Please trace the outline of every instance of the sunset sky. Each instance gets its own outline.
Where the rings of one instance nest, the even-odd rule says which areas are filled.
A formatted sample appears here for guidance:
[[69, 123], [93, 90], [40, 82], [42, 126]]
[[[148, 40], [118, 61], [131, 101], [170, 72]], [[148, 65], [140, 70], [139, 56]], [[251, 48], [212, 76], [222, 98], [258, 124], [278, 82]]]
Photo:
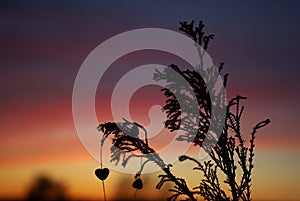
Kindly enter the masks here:
[[[272, 123], [257, 134], [253, 192], [253, 200], [300, 200], [300, 123], [300, 88], [298, 83], [300, 76], [300, 59], [299, 55], [300, 35], [300, 3], [296, 1], [254, 1], [242, 3], [238, 1], [212, 3], [195, 1], [173, 1], [166, 2], [154, 1], [144, 2], [135, 0], [128, 3], [121, 1], [111, 1], [104, 3], [97, 1], [86, 2], [82, 1], [0, 1], [0, 87], [1, 91], [0, 136], [0, 197], [22, 197], [34, 176], [43, 173], [63, 182], [68, 186], [68, 193], [74, 198], [83, 198], [102, 199], [100, 182], [93, 176], [94, 169], [99, 168], [99, 163], [90, 155], [82, 144], [75, 128], [72, 113], [72, 92], [75, 79], [82, 63], [91, 51], [107, 39], [117, 34], [134, 29], [154, 27], [178, 31], [179, 21], [203, 20], [206, 26], [205, 31], [217, 35], [208, 48], [208, 52], [216, 63], [225, 62], [224, 71], [230, 74], [227, 92], [228, 98], [238, 94], [249, 97], [243, 104], [246, 108], [243, 123], [245, 133], [250, 133], [252, 125], [269, 117]], [[99, 84], [96, 99], [96, 109], [99, 122], [112, 121], [110, 114], [110, 96], [114, 86], [122, 74], [136, 66], [152, 63], [167, 65], [174, 63], [174, 56], [163, 53], [142, 51], [124, 56], [113, 64]], [[148, 124], [148, 111], [152, 105], [163, 104], [163, 97], [158, 88], [148, 88], [146, 94], [141, 88], [133, 97], [131, 107], [133, 120]], [[129, 197], [134, 193], [124, 178], [134, 179], [132, 175], [126, 175], [113, 171], [106, 183], [108, 187], [108, 198], [117, 197], [127, 184]], [[157, 173], [149, 176], [147, 180], [154, 193], [159, 194], [155, 187]]]

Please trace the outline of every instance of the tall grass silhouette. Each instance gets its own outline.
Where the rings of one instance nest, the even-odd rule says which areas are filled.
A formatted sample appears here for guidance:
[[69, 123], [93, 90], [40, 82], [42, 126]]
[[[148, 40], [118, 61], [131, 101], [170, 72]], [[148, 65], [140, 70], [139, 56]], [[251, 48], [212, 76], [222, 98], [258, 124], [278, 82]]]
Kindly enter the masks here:
[[[194, 201], [201, 198], [208, 201], [212, 200], [225, 201], [236, 201], [240, 200], [247, 201], [251, 201], [251, 194], [252, 176], [254, 165], [254, 156], [255, 140], [257, 131], [270, 123], [269, 119], [261, 121], [254, 126], [248, 143], [245, 139], [241, 127], [241, 119], [245, 108], [241, 102], [247, 98], [239, 95], [232, 98], [226, 103], [224, 97], [216, 92], [209, 92], [207, 85], [198, 72], [194, 70], [181, 70], [176, 64], [172, 64], [168, 67], [182, 76], [189, 83], [190, 87], [183, 90], [192, 90], [196, 97], [198, 105], [195, 109], [199, 111], [199, 116], [196, 117], [199, 121], [196, 137], [191, 135], [191, 130], [195, 128], [189, 123], [192, 122], [194, 117], [184, 113], [177, 98], [178, 93], [182, 93], [182, 87], [167, 69], [163, 71], [156, 71], [153, 78], [155, 80], [163, 80], [168, 83], [168, 87], [161, 90], [166, 97], [166, 101], [163, 108], [167, 116], [165, 127], [172, 132], [180, 129], [184, 131], [176, 140], [188, 142], [205, 150], [209, 151], [210, 160], [203, 162], [194, 157], [185, 155], [178, 156], [179, 162], [192, 161], [195, 165], [191, 171], [198, 171], [202, 176], [197, 187], [188, 187], [186, 179], [175, 176], [172, 170], [170, 164], [166, 164], [157, 151], [147, 143], [147, 132], [143, 126], [135, 122], [131, 122], [125, 119], [121, 122], [106, 122], [99, 125], [97, 130], [102, 133], [101, 146], [101, 150], [104, 143], [108, 138], [111, 139], [111, 161], [117, 165], [120, 163], [124, 168], [133, 157], [144, 158], [138, 171], [135, 176], [135, 180], [132, 185], [135, 189], [141, 189], [143, 186], [141, 175], [145, 166], [151, 162], [159, 166], [164, 173], [158, 176], [160, 180], [155, 188], [159, 189], [167, 183], [172, 183], [173, 187], [168, 190], [173, 193], [167, 200], [173, 201], [178, 199], [182, 199]], [[204, 32], [204, 25], [201, 20], [196, 27], [194, 21], [189, 22], [181, 21], [179, 30], [194, 40], [200, 46], [207, 51], [210, 42], [214, 37], [213, 33], [208, 35]], [[225, 123], [216, 126], [221, 126], [221, 135], [216, 143], [215, 140], [208, 131], [212, 121], [218, 118], [218, 114], [212, 117], [212, 108], [217, 101], [221, 101], [225, 106], [226, 112]], [[224, 63], [220, 63], [218, 71], [223, 77], [223, 84], [226, 89], [227, 86], [228, 74], [222, 75]], [[214, 72], [206, 71], [206, 76], [209, 82], [215, 82], [217, 76]], [[101, 173], [96, 174], [103, 182], [109, 174], [103, 173], [102, 162], [101, 160]], [[191, 96], [185, 95], [183, 103], [190, 103]], [[211, 100], [209, 93], [215, 93], [215, 100]], [[238, 171], [242, 172], [241, 176], [237, 176]], [[212, 143], [203, 143], [205, 139]], [[220, 174], [224, 176], [225, 180], [221, 179]], [[146, 138], [143, 140], [141, 136]]]

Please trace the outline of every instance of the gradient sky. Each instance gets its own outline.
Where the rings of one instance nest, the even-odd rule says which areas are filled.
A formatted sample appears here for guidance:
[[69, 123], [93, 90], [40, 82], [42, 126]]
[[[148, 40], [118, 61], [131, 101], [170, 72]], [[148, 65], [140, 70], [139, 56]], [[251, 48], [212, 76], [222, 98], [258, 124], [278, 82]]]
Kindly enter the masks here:
[[[178, 31], [179, 21], [186, 20], [204, 20], [207, 32], [216, 35], [209, 48], [209, 53], [216, 63], [225, 62], [225, 71], [230, 73], [228, 93], [228, 98], [238, 94], [247, 96], [244, 124], [245, 131], [249, 133], [255, 123], [266, 118], [271, 118], [271, 125], [263, 129], [257, 138], [256, 167], [254, 174], [254, 199], [259, 200], [299, 200], [300, 172], [300, 147], [299, 120], [300, 86], [297, 82], [300, 74], [299, 46], [300, 42], [300, 3], [296, 1], [259, 1], [242, 3], [238, 1], [224, 2], [175, 1], [169, 2], [151, 1], [147, 2], [135, 1], [128, 3], [121, 1], [111, 1], [104, 4], [94, 0], [87, 3], [83, 1], [0, 1], [0, 89], [1, 93], [0, 134], [0, 197], [13, 196], [22, 196], [32, 177], [39, 173], [44, 172], [65, 182], [69, 187], [70, 194], [74, 197], [101, 197], [99, 182], [91, 174], [98, 165], [81, 144], [75, 129], [72, 117], [72, 90], [76, 75], [82, 63], [88, 54], [103, 41], [119, 33], [138, 28], [158, 27]], [[104, 80], [100, 82], [96, 108], [101, 122], [109, 120], [109, 94], [117, 77], [134, 65], [141, 65], [156, 59], [159, 63], [168, 64], [168, 57], [156, 56], [148, 56], [145, 52], [123, 58], [114, 64]], [[119, 184], [118, 173], [114, 172], [111, 179], [107, 181], [112, 190], [108, 196], [112, 196]], [[142, 118], [147, 108], [136, 104], [135, 118]], [[136, 97], [135, 102], [145, 101]]]

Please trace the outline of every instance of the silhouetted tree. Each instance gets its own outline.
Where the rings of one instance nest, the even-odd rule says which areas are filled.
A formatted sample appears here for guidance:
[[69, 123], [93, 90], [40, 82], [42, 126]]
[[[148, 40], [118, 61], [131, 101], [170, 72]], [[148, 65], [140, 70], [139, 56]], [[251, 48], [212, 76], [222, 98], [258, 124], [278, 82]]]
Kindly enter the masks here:
[[45, 175], [40, 175], [34, 179], [30, 187], [29, 188], [26, 196], [26, 200], [31, 201], [65, 201], [69, 200], [66, 194], [66, 188], [62, 183], [55, 181], [49, 177]]
[[[169, 165], [165, 164], [163, 160], [155, 150], [149, 146], [147, 140], [140, 139], [140, 133], [148, 134], [145, 128], [135, 122], [130, 122], [124, 119], [124, 122], [111, 122], [100, 124], [97, 129], [103, 133], [101, 142], [101, 146], [110, 135], [114, 146], [111, 147], [111, 160], [117, 164], [122, 160], [122, 165], [125, 167], [129, 160], [133, 157], [146, 157], [140, 169], [136, 174], [135, 178], [138, 180], [145, 165], [149, 162], [155, 162], [165, 173], [159, 176], [160, 180], [156, 187], [158, 190], [167, 182], [171, 182], [175, 185], [169, 191], [174, 192], [167, 200], [175, 200], [182, 196], [186, 196], [186, 200], [190, 200], [195, 201], [198, 195], [202, 196], [205, 200], [234, 201], [242, 200], [247, 201], [251, 201], [251, 187], [254, 152], [256, 131], [270, 123], [269, 119], [262, 121], [255, 125], [251, 134], [249, 146], [247, 146], [241, 130], [241, 119], [244, 109], [241, 102], [245, 97], [239, 95], [233, 98], [226, 104], [224, 94], [214, 91], [209, 91], [206, 82], [216, 82], [217, 74], [212, 71], [205, 71], [208, 80], [204, 81], [199, 73], [194, 70], [182, 70], [177, 66], [173, 64], [169, 66], [170, 70], [158, 71], [154, 74], [154, 80], [165, 80], [168, 84], [168, 88], [161, 89], [167, 98], [166, 103], [163, 108], [167, 115], [167, 120], [164, 126], [171, 131], [184, 130], [183, 134], [178, 137], [177, 140], [188, 142], [207, 150], [212, 150], [209, 154], [210, 160], [201, 162], [195, 158], [184, 155], [179, 157], [179, 161], [184, 161], [189, 160], [195, 163], [193, 170], [201, 172], [203, 176], [199, 183], [199, 185], [193, 188], [188, 187], [185, 179], [176, 177], [172, 172]], [[180, 22], [180, 30], [190, 37], [200, 46], [206, 51], [209, 43], [213, 38], [214, 34], [206, 35], [203, 30], [204, 26], [201, 20], [196, 28], [193, 21], [190, 23], [185, 22]], [[226, 115], [224, 123], [217, 123], [217, 127], [221, 127], [221, 134], [219, 140], [215, 143], [214, 139], [208, 131], [212, 122], [221, 118], [219, 114], [212, 115], [212, 106], [217, 107], [225, 107]], [[193, 92], [198, 104], [196, 108], [189, 108], [198, 111], [199, 116], [185, 114], [181, 107], [189, 107], [193, 97], [184, 94], [190, 90]], [[189, 84], [189, 88], [184, 88], [172, 74], [174, 71], [181, 75]], [[223, 189], [219, 177], [219, 172], [225, 175], [225, 179], [224, 183], [229, 186], [230, 195]], [[190, 122], [194, 122], [194, 118], [198, 118], [199, 122], [196, 135], [191, 135], [191, 131], [196, 128]], [[223, 84], [226, 88], [227, 82], [228, 74], [223, 75]], [[237, 171], [238, 167], [242, 173], [241, 179], [237, 177]], [[223, 62], [219, 67], [218, 73], [222, 74]], [[184, 100], [179, 103], [177, 96], [183, 97]], [[205, 139], [211, 142], [205, 145], [203, 143]], [[214, 93], [214, 99], [211, 100], [210, 93]], [[134, 129], [134, 136], [131, 134]]]

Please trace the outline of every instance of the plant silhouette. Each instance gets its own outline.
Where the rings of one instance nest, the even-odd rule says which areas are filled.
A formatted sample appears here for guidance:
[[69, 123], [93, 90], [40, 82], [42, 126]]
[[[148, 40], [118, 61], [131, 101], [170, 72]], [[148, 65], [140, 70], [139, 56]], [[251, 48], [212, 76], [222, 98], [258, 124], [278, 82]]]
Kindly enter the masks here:
[[[157, 176], [161, 179], [155, 188], [160, 189], [167, 182], [171, 182], [174, 187], [168, 190], [173, 193], [167, 200], [174, 201], [184, 196], [186, 200], [196, 201], [199, 196], [206, 200], [230, 201], [228, 200], [236, 201], [240, 200], [247, 201], [251, 201], [251, 188], [255, 141], [256, 134], [259, 129], [270, 123], [269, 119], [260, 122], [253, 127], [249, 144], [244, 138], [241, 128], [241, 119], [243, 114], [244, 108], [240, 102], [247, 98], [239, 95], [230, 100], [226, 104], [224, 94], [216, 91], [209, 91], [206, 82], [215, 83], [218, 75], [212, 71], [201, 69], [201, 63], [199, 69], [207, 79], [204, 81], [199, 73], [194, 70], [181, 70], [176, 64], [171, 64], [168, 68], [162, 71], [156, 71], [153, 78], [155, 80], [165, 80], [168, 84], [168, 88], [161, 89], [163, 93], [167, 98], [163, 109], [167, 115], [167, 119], [164, 126], [171, 131], [183, 130], [183, 134], [179, 135], [176, 140], [191, 143], [209, 152], [210, 160], [201, 162], [196, 158], [184, 155], [178, 157], [180, 162], [191, 161], [195, 164], [194, 171], [199, 171], [203, 178], [199, 180], [199, 185], [193, 188], [189, 187], [185, 179], [177, 177], [172, 172], [170, 164], [166, 164], [157, 152], [148, 143], [146, 129], [140, 124], [123, 119], [123, 122], [107, 122], [99, 125], [98, 130], [103, 133], [101, 141], [101, 148], [106, 139], [110, 138], [113, 146], [111, 148], [111, 161], [118, 165], [120, 162], [125, 168], [130, 159], [134, 157], [141, 157], [145, 158], [139, 170], [136, 174], [135, 179], [141, 182], [140, 176], [146, 164], [150, 162], [154, 162], [163, 170], [164, 174]], [[207, 50], [210, 41], [214, 38], [214, 34], [206, 35], [204, 31], [204, 25], [201, 20], [196, 27], [194, 21], [189, 23], [184, 21], [180, 23], [180, 30], [194, 40], [197, 45], [203, 47], [203, 52], [199, 52], [200, 57], [204, 55], [204, 51]], [[218, 121], [221, 117], [219, 113], [212, 115], [212, 107], [220, 107], [226, 110], [225, 122]], [[209, 132], [212, 121], [218, 122], [213, 129], [221, 128], [221, 134], [218, 140]], [[181, 76], [188, 82], [189, 86], [185, 88], [178, 80], [174, 78], [174, 71]], [[191, 107], [190, 103], [194, 97], [187, 95], [187, 92], [194, 92], [197, 103], [197, 107]], [[187, 114], [181, 109], [182, 107], [189, 108], [187, 111], [197, 110], [198, 116]], [[191, 134], [195, 127], [192, 123], [196, 117], [198, 120], [196, 136]], [[223, 76], [223, 85], [225, 89], [227, 85], [228, 73]], [[223, 64], [222, 62], [218, 69], [218, 74], [222, 74]], [[220, 181], [220, 174], [225, 175], [225, 181]], [[242, 173], [241, 177], [236, 176], [239, 168]], [[140, 139], [142, 133], [146, 136], [145, 140]], [[179, 102], [177, 97], [183, 97], [183, 101]], [[213, 93], [215, 99], [211, 99], [210, 93]], [[132, 186], [137, 187], [136, 182]], [[228, 189], [229, 186], [229, 192], [223, 189]], [[204, 144], [204, 140], [209, 143]]]

